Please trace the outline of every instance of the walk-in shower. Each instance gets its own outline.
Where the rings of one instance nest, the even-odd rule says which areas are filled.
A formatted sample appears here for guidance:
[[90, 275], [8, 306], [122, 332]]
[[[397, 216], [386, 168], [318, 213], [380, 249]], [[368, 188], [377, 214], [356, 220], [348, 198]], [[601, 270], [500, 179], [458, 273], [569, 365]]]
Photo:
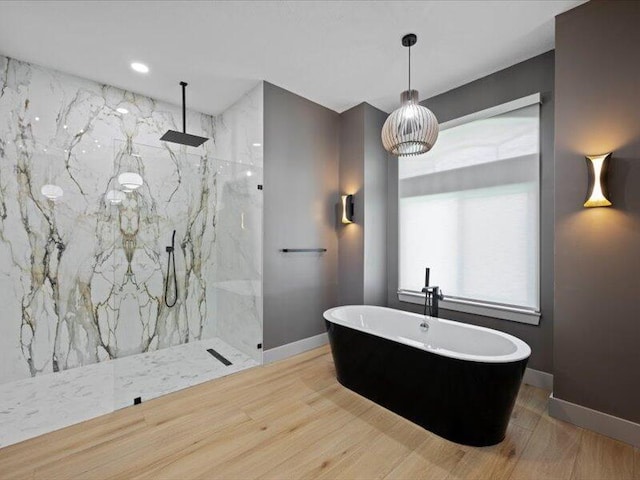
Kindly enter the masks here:
[[[143, 96], [0, 56], [0, 84], [4, 85], [2, 107], [14, 120], [0, 124], [1, 229], [0, 284], [4, 315], [0, 333], [0, 424], [0, 447], [134, 404], [259, 364], [262, 359], [262, 190], [262, 149], [250, 146], [255, 142], [262, 143], [262, 85], [253, 89], [217, 117], [191, 112]], [[200, 139], [216, 138], [196, 148], [159, 140], [160, 135], [183, 119]], [[228, 361], [224, 363], [207, 351], [213, 350]]]

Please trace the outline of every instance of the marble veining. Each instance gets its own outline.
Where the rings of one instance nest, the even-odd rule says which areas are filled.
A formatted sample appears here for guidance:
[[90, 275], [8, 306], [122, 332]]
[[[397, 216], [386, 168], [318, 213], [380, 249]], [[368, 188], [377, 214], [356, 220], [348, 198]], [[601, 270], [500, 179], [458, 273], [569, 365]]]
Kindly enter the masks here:
[[[262, 333], [262, 197], [256, 186], [262, 182], [262, 84], [216, 118], [188, 110], [187, 122], [191, 133], [212, 138], [201, 147], [189, 149], [157, 140], [168, 129], [179, 129], [181, 109], [129, 92], [0, 56], [0, 300], [4, 308], [0, 323], [0, 385], [42, 375], [43, 388], [52, 380], [48, 374], [74, 369], [74, 376], [90, 376], [95, 364], [218, 336], [259, 362]], [[173, 229], [177, 232], [176, 260], [179, 295], [175, 308], [164, 306], [164, 285], [166, 278], [166, 251]], [[111, 202], [112, 192], [124, 191], [117, 178], [122, 171], [138, 173], [145, 181], [138, 190], [123, 192], [121, 202]], [[54, 200], [45, 198], [39, 189], [47, 183], [61, 187], [64, 195]], [[119, 106], [128, 109], [128, 114], [117, 113]], [[228, 285], [245, 285], [239, 289]]]

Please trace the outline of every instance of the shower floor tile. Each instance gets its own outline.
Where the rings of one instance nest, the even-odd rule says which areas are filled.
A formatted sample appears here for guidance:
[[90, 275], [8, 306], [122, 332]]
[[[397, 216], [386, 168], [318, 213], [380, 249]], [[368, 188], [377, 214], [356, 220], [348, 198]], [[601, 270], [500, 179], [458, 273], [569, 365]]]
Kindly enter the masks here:
[[[144, 401], [230, 374], [258, 365], [256, 361], [217, 338], [213, 338], [146, 353], [77, 368], [0, 385], [0, 448], [8, 445], [93, 418], [133, 404], [136, 397], [140, 397]], [[232, 363], [228, 367], [206, 350], [213, 349]]]

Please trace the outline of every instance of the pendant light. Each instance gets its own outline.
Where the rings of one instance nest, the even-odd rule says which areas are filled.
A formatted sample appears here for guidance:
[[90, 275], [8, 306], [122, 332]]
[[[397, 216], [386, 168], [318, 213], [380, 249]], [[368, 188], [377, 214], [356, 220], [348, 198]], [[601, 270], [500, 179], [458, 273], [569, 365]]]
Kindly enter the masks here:
[[[44, 197], [53, 202], [55, 202], [64, 196], [64, 191], [60, 186], [53, 183], [52, 166], [55, 156], [45, 155], [45, 161], [47, 162], [46, 169], [46, 184], [42, 185], [40, 192]], [[43, 148], [44, 152], [47, 152], [47, 148]]]
[[63, 190], [60, 186], [53, 184], [46, 184], [41, 187], [41, 194], [49, 200], [56, 202], [55, 201], [59, 199], [63, 196]]
[[418, 91], [411, 89], [411, 61], [410, 48], [417, 43], [417, 36], [413, 34], [407, 34], [402, 39], [402, 45], [408, 48], [409, 54], [409, 89], [401, 93], [401, 107], [392, 112], [384, 123], [381, 135], [384, 148], [390, 153], [396, 156], [406, 156], [423, 154], [431, 150], [437, 139], [439, 131], [437, 118], [430, 110], [419, 104]]
[[119, 166], [125, 170], [118, 175], [117, 180], [119, 184], [125, 192], [132, 192], [141, 187], [144, 183], [142, 176], [135, 171], [138, 170], [138, 160], [140, 156], [133, 153], [132, 145], [129, 143], [126, 148], [127, 148], [126, 152], [122, 154], [119, 160]]
[[124, 192], [120, 190], [109, 190], [106, 195], [105, 198], [111, 205], [117, 205], [122, 203], [126, 198], [126, 196]]
[[118, 175], [118, 182], [126, 192], [131, 192], [137, 189], [143, 185], [143, 181], [142, 177], [138, 174], [134, 172], [124, 172]]

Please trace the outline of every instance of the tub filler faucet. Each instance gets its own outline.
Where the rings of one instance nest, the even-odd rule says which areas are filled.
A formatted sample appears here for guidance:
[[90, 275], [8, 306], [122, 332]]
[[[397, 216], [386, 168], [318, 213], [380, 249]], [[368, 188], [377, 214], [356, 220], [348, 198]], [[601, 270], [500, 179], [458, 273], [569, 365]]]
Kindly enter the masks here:
[[[439, 311], [439, 301], [444, 298], [439, 286], [430, 286], [429, 283], [430, 269], [426, 267], [425, 274], [425, 286], [422, 290], [423, 293], [425, 293], [425, 298], [424, 311], [423, 313], [426, 317], [428, 309], [429, 316], [434, 317], [438, 317]], [[428, 329], [428, 324], [426, 328]], [[426, 320], [424, 323], [426, 324]]]

